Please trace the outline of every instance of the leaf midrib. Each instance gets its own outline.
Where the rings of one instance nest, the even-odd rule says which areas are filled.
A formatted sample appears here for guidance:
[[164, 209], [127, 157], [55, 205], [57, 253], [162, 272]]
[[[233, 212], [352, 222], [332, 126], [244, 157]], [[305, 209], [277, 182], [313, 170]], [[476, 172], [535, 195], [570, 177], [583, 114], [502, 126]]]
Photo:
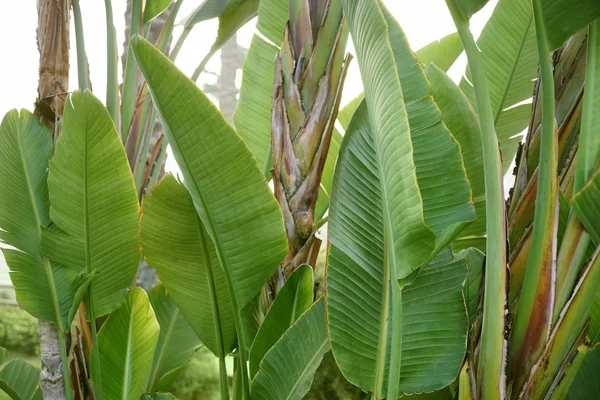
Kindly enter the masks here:
[[206, 266], [209, 293], [213, 310], [213, 323], [215, 327], [216, 333], [217, 346], [219, 347], [221, 353], [218, 358], [225, 357], [225, 353], [223, 333], [221, 327], [221, 321], [218, 301], [212, 268], [213, 268], [212, 262], [209, 255], [209, 250], [206, 241], [200, 219], [196, 214], [196, 226], [202, 247], [204, 257]]
[[151, 391], [154, 389], [155, 382], [157, 378], [159, 369], [165, 354], [165, 352], [171, 336], [173, 332], [176, 321], [179, 315], [179, 309], [175, 306], [175, 310], [172, 318], [169, 323], [169, 325], [156, 363], [155, 362], [155, 367], [150, 380], [149, 381], [149, 385], [148, 390]]
[[130, 308], [127, 345], [126, 350], [126, 356], [124, 370], [124, 380], [122, 394], [122, 399], [127, 400], [130, 387], [131, 383], [131, 377], [130, 373], [131, 365], [132, 353], [131, 355], [132, 349], [133, 319], [134, 319], [133, 310], [134, 312], [134, 304], [130, 304]]

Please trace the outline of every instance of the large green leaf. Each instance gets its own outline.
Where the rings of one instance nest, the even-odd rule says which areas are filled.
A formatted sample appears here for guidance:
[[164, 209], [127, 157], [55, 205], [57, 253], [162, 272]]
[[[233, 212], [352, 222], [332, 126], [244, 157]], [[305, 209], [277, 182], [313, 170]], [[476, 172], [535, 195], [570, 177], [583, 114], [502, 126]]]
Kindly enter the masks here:
[[303, 314], [297, 320], [283, 335], [279, 341], [269, 350], [261, 362], [259, 370], [252, 383], [252, 396], [257, 399], [272, 400], [301, 400], [309, 390], [315, 373], [325, 353], [329, 350], [324, 299], [320, 298]]
[[64, 233], [46, 230], [44, 234], [65, 235], [64, 240], [72, 243], [74, 248], [82, 249], [71, 256], [84, 256], [78, 263], [82, 269], [95, 274], [90, 285], [93, 297], [95, 317], [110, 313], [121, 303], [127, 289], [134, 280], [140, 256], [138, 246], [138, 222], [139, 208], [135, 187], [125, 152], [111, 117], [100, 101], [89, 91], [82, 92], [76, 91], [66, 100], [62, 131], [56, 143], [55, 155], [50, 163], [48, 181], [51, 205], [50, 218]]
[[266, 316], [256, 336], [251, 349], [250, 356], [250, 373], [253, 378], [258, 371], [260, 363], [265, 355], [280, 338], [285, 331], [295, 322], [298, 317], [308, 309], [313, 302], [313, 292], [314, 288], [312, 267], [308, 265], [302, 265], [289, 277], [283, 287], [277, 295]]
[[546, 39], [551, 50], [557, 49], [571, 36], [584, 28], [594, 20], [600, 16], [600, 3], [596, 0], [541, 0], [541, 8], [545, 29]]
[[477, 220], [472, 223], [461, 232], [460, 237], [473, 236], [483, 236], [486, 231], [485, 196], [485, 185], [483, 172], [484, 168], [483, 164], [482, 145], [478, 118], [473, 108], [458, 86], [441, 69], [434, 65], [430, 65], [427, 69], [427, 75], [431, 83], [434, 99], [442, 114], [442, 119], [461, 146], [461, 152], [472, 192], [472, 196], [477, 216]]
[[[158, 276], [168, 291], [169, 296], [177, 305], [181, 313], [196, 333], [204, 345], [219, 357], [223, 357], [232, 351], [236, 342], [236, 333], [234, 324], [232, 307], [225, 277], [216, 255], [214, 246], [197, 214], [191, 197], [186, 188], [171, 175], [167, 175], [144, 197], [141, 224], [141, 242], [143, 254], [150, 265], [157, 269]], [[161, 314], [156, 313], [161, 323]]]
[[[426, 261], [434, 249], [436, 240], [434, 235], [425, 224], [423, 216], [423, 206], [418, 186], [408, 119], [393, 54], [390, 47], [385, 19], [376, 0], [364, 0], [352, 2], [344, 0], [343, 6], [356, 51], [365, 91], [365, 97], [369, 112], [369, 120], [373, 135], [373, 144], [376, 156], [374, 160], [381, 175], [381, 202], [387, 235], [386, 256], [398, 279], [403, 279]], [[369, 30], [359, 28], [369, 26]]]
[[435, 41], [416, 51], [416, 54], [420, 62], [426, 65], [433, 63], [438, 67], [444, 71], [447, 71], [452, 65], [463, 51], [462, 43], [457, 32], [455, 32], [444, 37], [437, 41]]
[[247, 147], [206, 96], [180, 71], [163, 55], [148, 42], [138, 37], [131, 41], [139, 65], [148, 85], [168, 139], [194, 203], [196, 210], [214, 243], [217, 256], [228, 280], [232, 302], [240, 308], [252, 299], [272, 275], [287, 252], [287, 243], [280, 209], [262, 173]]
[[40, 370], [28, 363], [15, 359], [6, 364], [0, 371], [0, 388], [14, 400], [20, 400], [41, 399], [39, 387]]
[[80, 269], [51, 263], [41, 255], [41, 227], [50, 225], [49, 211], [50, 207], [47, 182], [48, 164], [52, 149], [52, 138], [50, 132], [39, 123], [38, 119], [26, 110], [22, 110], [20, 114], [14, 109], [5, 116], [0, 127], [0, 207], [0, 237], [2, 241], [17, 249], [3, 249], [19, 304], [36, 318], [54, 322], [63, 330], [68, 328], [68, 314], [80, 282]]
[[[149, 381], [153, 358], [159, 334], [160, 328], [146, 294], [141, 288], [134, 288], [129, 293], [123, 305], [109, 316], [98, 333], [99, 361], [103, 397], [109, 399], [138, 400], [145, 391]], [[96, 365], [93, 361], [92, 368]]]
[[[345, 136], [335, 174], [329, 222], [329, 239], [331, 243], [327, 276], [327, 303], [332, 350], [340, 369], [351, 382], [368, 391], [373, 391], [380, 385], [379, 391], [385, 393], [389, 361], [391, 328], [390, 317], [390, 266], [384, 262], [384, 228], [380, 176], [368, 118], [363, 104], [356, 113]], [[442, 388], [457, 377], [465, 351], [467, 319], [462, 292], [462, 284], [465, 278], [465, 266], [463, 262], [454, 262], [450, 253], [446, 250], [420, 274], [414, 283], [403, 290], [403, 334], [400, 391], [404, 393], [430, 391]]]
[[[538, 61], [531, 0], [500, 0], [477, 42], [485, 67], [495, 125], [502, 153], [504, 173], [506, 173], [515, 154], [520, 136], [516, 136], [528, 126], [532, 103], [520, 104], [532, 96], [534, 83], [537, 73]], [[471, 81], [470, 71], [467, 71], [467, 77], [460, 82], [460, 87], [475, 107], [475, 95]]]
[[160, 328], [160, 332], [154, 355], [150, 377], [148, 386], [148, 390], [157, 390], [157, 385], [163, 376], [175, 370], [181, 371], [182, 367], [186, 366], [200, 343], [195, 333], [182, 316], [172, 299], [167, 295], [165, 287], [160, 283], [149, 291], [148, 296]]

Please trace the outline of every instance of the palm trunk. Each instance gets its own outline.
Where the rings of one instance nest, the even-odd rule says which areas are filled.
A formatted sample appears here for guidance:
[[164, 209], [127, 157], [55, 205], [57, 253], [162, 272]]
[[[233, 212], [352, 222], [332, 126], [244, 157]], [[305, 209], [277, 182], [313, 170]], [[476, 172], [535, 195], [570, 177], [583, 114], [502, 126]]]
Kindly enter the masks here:
[[282, 210], [288, 240], [289, 250], [275, 279], [273, 290], [277, 292], [287, 277], [300, 265], [306, 263], [314, 267], [320, 246], [320, 240], [315, 236], [314, 221], [314, 211], [325, 161], [328, 153], [333, 125], [337, 115], [345, 72], [348, 62], [343, 60], [347, 38], [347, 30], [344, 26], [340, 1], [302, 1], [290, 0], [289, 21], [285, 29], [282, 47], [276, 58], [272, 119], [273, 178], [275, 195]]
[[[43, 0], [38, 3], [38, 25], [37, 38], [40, 61], [38, 92], [38, 98], [36, 102], [35, 114], [51, 132], [58, 132], [63, 112], [65, 97], [68, 90], [70, 0]], [[40, 331], [40, 349], [41, 363], [40, 386], [44, 399], [65, 399], [65, 385], [62, 367], [58, 335], [63, 333], [57, 331], [56, 326], [52, 323], [44, 321], [39, 321]]]

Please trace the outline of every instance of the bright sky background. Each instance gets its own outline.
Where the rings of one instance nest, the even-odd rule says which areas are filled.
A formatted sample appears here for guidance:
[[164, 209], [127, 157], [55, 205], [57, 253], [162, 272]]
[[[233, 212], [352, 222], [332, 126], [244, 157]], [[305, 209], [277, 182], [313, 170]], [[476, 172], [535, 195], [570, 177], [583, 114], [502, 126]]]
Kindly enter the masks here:
[[[0, 26], [0, 49], [5, 56], [0, 67], [0, 118], [12, 108], [26, 108], [32, 111], [37, 92], [39, 56], [36, 41], [37, 15], [37, 0], [3, 1], [3, 20]], [[384, 0], [386, 5], [399, 22], [406, 34], [413, 49], [416, 50], [456, 30], [444, 0], [420, 0], [416, 1]], [[106, 90], [106, 35], [104, 2], [100, 0], [80, 0], [83, 21], [86, 50], [89, 61], [92, 85], [96, 96], [104, 101]], [[215, 40], [218, 24], [216, 19], [198, 24], [189, 36], [175, 63], [190, 76]], [[357, 62], [354, 59], [346, 79], [342, 105], [363, 91]], [[126, 0], [112, 0], [119, 50], [121, 55], [124, 35]], [[493, 0], [470, 20], [472, 32], [477, 38], [498, 0]], [[77, 74], [74, 29], [71, 25], [71, 64], [69, 90], [77, 89]], [[250, 21], [238, 34], [238, 43], [244, 47], [249, 47], [256, 21]], [[466, 61], [464, 53], [448, 73], [457, 83], [464, 72]], [[179, 14], [181, 20], [204, 0], [185, 0]], [[220, 59], [218, 52], [207, 66], [208, 71], [218, 72]], [[201, 74], [200, 83], [215, 83], [216, 77], [211, 74]], [[0, 284], [8, 278], [0, 255]], [[171, 156], [166, 169], [176, 170], [176, 164]], [[174, 33], [174, 44], [182, 30], [182, 26], [177, 26]], [[504, 182], [508, 189], [512, 183]], [[353, 53], [353, 48], [349, 45], [349, 51]], [[238, 73], [238, 86], [241, 78]]]

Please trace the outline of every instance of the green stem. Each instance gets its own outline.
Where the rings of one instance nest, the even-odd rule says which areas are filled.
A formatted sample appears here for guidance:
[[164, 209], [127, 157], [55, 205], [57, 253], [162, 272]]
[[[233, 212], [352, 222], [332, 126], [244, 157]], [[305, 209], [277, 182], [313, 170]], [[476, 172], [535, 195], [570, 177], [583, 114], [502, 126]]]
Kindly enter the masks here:
[[[403, 337], [402, 326], [402, 289], [401, 284], [394, 276], [391, 282], [392, 304], [392, 327], [391, 350], [390, 364], [389, 368], [387, 398], [390, 399], [397, 399], [399, 396], [399, 385], [401, 373], [402, 338]], [[395, 275], [396, 268], [392, 265], [391, 267], [392, 275]]]
[[600, 74], [600, 23], [597, 19], [589, 27], [585, 82], [582, 118], [577, 155], [577, 160], [575, 176], [573, 194], [579, 192], [592, 176], [600, 151], [600, 140], [597, 133], [596, 119], [598, 103], [600, 100], [600, 87], [597, 87], [600, 82], [596, 81]]
[[78, 81], [80, 90], [84, 90], [88, 88], [87, 63], [87, 58], [85, 50], [83, 27], [80, 5], [79, 4], [79, 0], [72, 0], [76, 40], [77, 56]]
[[454, 0], [446, 0], [467, 55], [469, 66], [472, 76], [481, 131], [484, 166], [487, 230], [485, 283], [482, 326], [478, 375], [482, 397], [488, 400], [505, 398], [505, 390], [502, 385], [504, 373], [504, 345], [506, 286], [506, 233], [502, 167], [485, 70], [480, 51], [469, 29], [469, 22], [459, 9]]
[[218, 50], [220, 46], [215, 46], [213, 45], [210, 50], [208, 54], [204, 57], [194, 72], [191, 78], [191, 80], [195, 82], [198, 78], [199, 76], [204, 70], [208, 62], [212, 57]]
[[184, 29], [178, 40], [172, 50], [170, 55], [171, 61], [175, 61], [180, 51], [182, 46], [191, 32], [191, 28], [184, 28]]
[[90, 321], [92, 341], [92, 352], [91, 359], [93, 360], [92, 377], [95, 400], [102, 400], [102, 384], [100, 364], [100, 359], [97, 336], [97, 330], [92, 288], [92, 283], [90, 283], [88, 289], [88, 303], [86, 309], [87, 316]]
[[229, 398], [229, 387], [227, 371], [225, 361], [225, 356], [223, 356], [219, 358], [220, 383], [221, 395], [221, 399], [224, 400], [228, 400]]
[[111, 0], [105, 0], [106, 23], [107, 35], [107, 83], [106, 106], [116, 126], [118, 122], [118, 98], [119, 94], [118, 77], [118, 57], [116, 35], [113, 19], [113, 13]]
[[537, 191], [531, 246], [511, 338], [510, 370], [514, 383], [513, 390], [519, 391], [534, 364], [542, 353], [548, 339], [552, 320], [555, 278], [556, 234], [557, 212], [557, 152], [558, 144], [555, 132], [555, 96], [553, 67], [539, 0], [533, 0], [533, 6], [541, 79], [542, 113], [542, 124]]
[[162, 140], [161, 147], [159, 151], [159, 155], [152, 170], [149, 178], [149, 182], [147, 186], [149, 189], [155, 186], [159, 178], [160, 172], [164, 163], [166, 159], [166, 152], [167, 140]]

